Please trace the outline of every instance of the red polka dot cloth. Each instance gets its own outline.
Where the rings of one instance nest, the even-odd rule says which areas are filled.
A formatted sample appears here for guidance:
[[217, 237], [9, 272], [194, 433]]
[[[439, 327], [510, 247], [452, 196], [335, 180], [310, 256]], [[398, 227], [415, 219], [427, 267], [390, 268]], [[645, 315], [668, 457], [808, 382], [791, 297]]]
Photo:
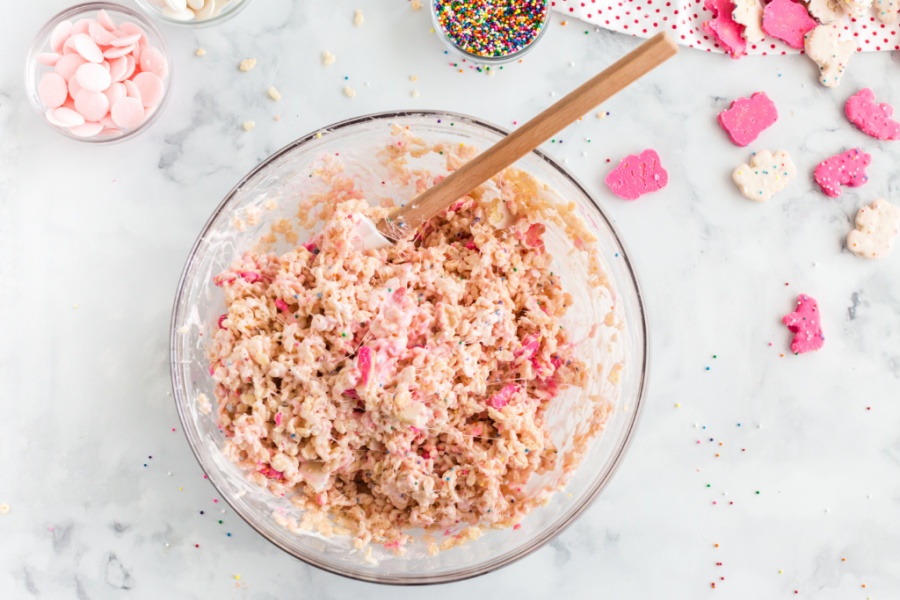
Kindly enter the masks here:
[[[704, 51], [721, 53], [726, 52], [715, 37], [703, 29], [703, 23], [712, 19], [714, 15], [703, 6], [703, 0], [551, 0], [551, 7], [562, 15], [577, 18], [603, 28], [644, 38], [648, 38], [661, 31], [667, 31], [679, 44]], [[865, 16], [844, 18], [842, 25], [846, 39], [855, 38], [858, 42], [857, 51], [883, 51], [900, 50], [900, 19], [894, 19], [894, 23], [886, 24], [876, 18], [876, 8], [873, 7]], [[774, 38], [766, 37], [763, 41], [755, 44], [748, 43], [746, 49], [747, 55], [779, 55], [799, 53], [803, 50], [793, 48]]]

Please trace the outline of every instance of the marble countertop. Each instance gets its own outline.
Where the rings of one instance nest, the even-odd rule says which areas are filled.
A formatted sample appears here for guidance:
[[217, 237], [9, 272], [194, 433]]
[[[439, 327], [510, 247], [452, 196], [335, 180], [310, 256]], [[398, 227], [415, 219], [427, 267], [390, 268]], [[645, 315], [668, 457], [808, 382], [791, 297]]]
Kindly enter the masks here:
[[[292, 559], [257, 535], [219, 502], [183, 439], [172, 399], [168, 366], [168, 321], [176, 283], [195, 235], [224, 194], [246, 172], [285, 143], [329, 123], [365, 113], [402, 108], [445, 109], [468, 113], [508, 127], [525, 120], [638, 43], [635, 39], [555, 18], [546, 37], [530, 57], [490, 76], [450, 66], [425, 10], [413, 11], [405, 0], [310, 2], [258, 0], [233, 21], [209, 30], [164, 28], [176, 65], [172, 98], [158, 122], [140, 137], [119, 145], [93, 148], [61, 137], [40, 122], [24, 96], [21, 65], [34, 33], [66, 0], [22, 3], [0, 26], [6, 58], [0, 66], [0, 375], [5, 385], [0, 435], [0, 513], [0, 598], [366, 598], [465, 597], [753, 598], [880, 599], [900, 596], [900, 248], [884, 261], [864, 262], [842, 247], [858, 207], [881, 196], [900, 204], [900, 144], [878, 143], [852, 128], [842, 115], [843, 101], [860, 87], [872, 86], [880, 99], [900, 107], [900, 57], [885, 52], [854, 56], [841, 87], [830, 91], [816, 83], [816, 67], [803, 56], [734, 59], [690, 51], [607, 104], [608, 118], [586, 117], [545, 148], [585, 182], [622, 233], [643, 283], [651, 322], [652, 368], [645, 412], [629, 455], [611, 484], [588, 512], [550, 545], [510, 567], [470, 581], [425, 589], [388, 588], [341, 579]], [[759, 142], [791, 153], [801, 174], [788, 190], [763, 205], [739, 197], [729, 175], [750, 153], [729, 143], [714, 118], [731, 99], [765, 89], [779, 107], [780, 120]], [[613, 161], [648, 147], [656, 148], [671, 176], [667, 189], [633, 203], [617, 199], [601, 184]], [[873, 154], [869, 184], [831, 200], [816, 192], [808, 175], [817, 161], [856, 144]], [[801, 292], [819, 299], [827, 341], [822, 351], [800, 357], [788, 353], [789, 333], [779, 322]], [[236, 63], [249, 56], [259, 60], [253, 72], [240, 73]], [[331, 68], [321, 66], [318, 55], [327, 48], [338, 57]], [[362, 8], [365, 26], [354, 30], [351, 14]], [[270, 84], [284, 95], [277, 104], [265, 95]], [[341, 93], [346, 84], [358, 90], [353, 100]]]

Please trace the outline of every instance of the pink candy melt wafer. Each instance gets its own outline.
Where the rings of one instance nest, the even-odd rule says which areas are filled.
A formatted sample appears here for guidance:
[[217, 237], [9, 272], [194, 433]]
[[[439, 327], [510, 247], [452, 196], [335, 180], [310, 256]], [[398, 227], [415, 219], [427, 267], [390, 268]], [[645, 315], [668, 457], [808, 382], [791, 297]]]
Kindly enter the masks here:
[[782, 321], [794, 335], [791, 345], [791, 351], [797, 354], [818, 350], [823, 346], [824, 340], [817, 303], [814, 299], [802, 293], [797, 300], [797, 310], [783, 317]]
[[740, 146], [746, 146], [752, 142], [766, 129], [777, 121], [778, 115], [775, 105], [764, 92], [756, 92], [749, 98], [739, 98], [732, 103], [731, 107], [718, 115], [718, 120], [720, 124], [727, 132], [734, 143]]
[[108, 88], [112, 82], [109, 69], [100, 64], [92, 63], [85, 63], [78, 68], [75, 74], [75, 78], [82, 89], [94, 92], [101, 92]]
[[61, 76], [54, 72], [50, 72], [43, 75], [38, 85], [38, 94], [43, 104], [50, 108], [56, 108], [62, 106], [67, 99], [68, 93], [66, 82]]
[[849, 98], [845, 106], [845, 113], [849, 121], [869, 136], [882, 140], [900, 140], [900, 123], [892, 119], [894, 109], [886, 103], [876, 103], [874, 93], [870, 88], [865, 88]]
[[153, 73], [163, 79], [167, 76], [168, 67], [164, 57], [160, 51], [152, 47], [148, 47], [140, 54], [140, 67], [142, 71]]
[[130, 97], [125, 97], [116, 102], [111, 108], [110, 114], [114, 123], [119, 127], [125, 129], [129, 129], [137, 126], [143, 121], [144, 115], [144, 107], [139, 99]]
[[102, 92], [91, 91], [83, 89], [75, 96], [75, 108], [87, 121], [98, 122], [109, 112], [110, 102], [107, 96]]
[[668, 179], [667, 171], [662, 167], [659, 157], [655, 150], [647, 149], [637, 155], [630, 155], [624, 158], [615, 169], [609, 173], [605, 181], [607, 185], [616, 196], [628, 200], [634, 200], [645, 194], [661, 189], [666, 186]]
[[843, 186], [858, 187], [866, 183], [868, 179], [866, 168], [871, 162], [871, 155], [858, 149], [852, 149], [832, 157], [819, 164], [814, 171], [814, 179], [824, 193], [830, 197], [837, 197], [841, 195]]
[[783, 41], [792, 47], [800, 49], [804, 47], [804, 38], [807, 33], [816, 27], [817, 23], [810, 16], [805, 6], [792, 0], [774, 0], [764, 7], [762, 26], [763, 31], [768, 35]]
[[147, 72], [143, 72], [134, 77], [133, 82], [139, 92], [141, 101], [145, 107], [153, 107], [158, 105], [164, 96], [165, 88], [163, 81], [153, 73]]

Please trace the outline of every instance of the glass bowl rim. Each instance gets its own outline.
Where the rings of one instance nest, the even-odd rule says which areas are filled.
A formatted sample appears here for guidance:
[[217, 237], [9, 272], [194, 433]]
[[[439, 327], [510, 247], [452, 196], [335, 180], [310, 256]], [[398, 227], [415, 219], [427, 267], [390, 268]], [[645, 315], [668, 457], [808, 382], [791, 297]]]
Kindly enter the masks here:
[[[80, 142], [97, 145], [108, 145], [131, 139], [148, 128], [156, 122], [168, 103], [174, 76], [173, 63], [165, 37], [152, 20], [146, 14], [131, 7], [112, 1], [92, 1], [73, 5], [58, 12], [45, 21], [33, 39], [26, 56], [24, 69], [26, 94], [30, 104], [44, 124], [65, 137]], [[159, 42], [159, 49], [165, 57], [168, 70], [163, 97], [150, 116], [138, 126], [118, 136], [105, 138], [79, 137], [47, 121], [41, 106], [35, 101], [38, 82], [37, 71], [38, 67], [37, 54], [41, 53], [53, 30], [62, 20], [74, 18], [86, 12], [108, 10], [124, 14], [137, 20], [153, 34]]]
[[252, 0], [242, 0], [236, 4], [230, 4], [232, 8], [228, 8], [214, 17], [202, 20], [198, 20], [182, 21], [165, 16], [160, 10], [156, 9], [146, 0], [134, 0], [137, 5], [148, 17], [157, 19], [165, 23], [178, 27], [193, 28], [198, 29], [212, 26], [226, 22], [241, 12]]
[[609, 468], [558, 524], [539, 535], [528, 544], [495, 560], [440, 575], [370, 575], [360, 572], [350, 572], [284, 546], [277, 540], [271, 538], [248, 516], [236, 507], [229, 495], [223, 494], [215, 478], [219, 471], [214, 469], [211, 476], [197, 451], [201, 441], [187, 424], [192, 420], [186, 409], [188, 399], [182, 391], [183, 383], [178, 357], [178, 332], [183, 311], [181, 304], [185, 294], [188, 274], [195, 261], [200, 246], [214, 223], [245, 184], [274, 162], [327, 132], [336, 132], [359, 124], [403, 118], [451, 118], [502, 136], [509, 135], [509, 131], [490, 122], [460, 113], [438, 110], [398, 110], [372, 113], [340, 121], [318, 129], [289, 143], [264, 159], [233, 186], [209, 217], [191, 248], [179, 279], [170, 321], [170, 372], [174, 400], [182, 428], [196, 460], [217, 492], [238, 516], [262, 537], [289, 555], [305, 563], [336, 575], [363, 582], [406, 586], [448, 583], [473, 578], [512, 564], [541, 548], [568, 528], [589, 508], [609, 483], [621, 464], [636, 432], [647, 390], [650, 355], [647, 313], [639, 280], [618, 231], [582, 183], [555, 160], [539, 149], [531, 151], [565, 178], [586, 198], [612, 234], [613, 240], [619, 247], [622, 261], [634, 287], [637, 309], [635, 324], [641, 327], [641, 350], [637, 391], [622, 440], [617, 448]]

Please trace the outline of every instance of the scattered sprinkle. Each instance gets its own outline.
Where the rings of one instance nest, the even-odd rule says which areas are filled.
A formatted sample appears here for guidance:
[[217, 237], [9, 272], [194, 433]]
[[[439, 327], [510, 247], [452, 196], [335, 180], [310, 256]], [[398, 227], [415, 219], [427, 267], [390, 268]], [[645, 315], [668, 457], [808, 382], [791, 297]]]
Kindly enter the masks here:
[[204, 48], [200, 47], [198, 48], [197, 48], [195, 52], [195, 56], [200, 57], [202, 57], [206, 55], [206, 51]]
[[0, 515], [4, 515], [9, 513], [11, 509], [11, 508], [9, 504], [3, 503], [4, 504], [0, 504]]
[[257, 62], [258, 61], [254, 58], [243, 59], [239, 64], [239, 70], [242, 72], [247, 72], [251, 70], [256, 66]]
[[336, 56], [327, 50], [326, 50], [322, 52], [321, 58], [323, 66], [331, 66], [336, 61]]
[[412, 98], [417, 98], [420, 96], [420, 92], [417, 90], [413, 90], [410, 95], [411, 95]]
[[419, 77], [416, 75], [410, 75], [409, 77], [409, 81], [411, 82], [415, 82], [418, 81]]
[[279, 101], [283, 98], [281, 94], [274, 86], [270, 86], [267, 91], [268, 95], [273, 101]]
[[356, 9], [354, 12], [353, 23], [355, 27], [359, 27], [364, 24], [365, 20], [363, 13], [361, 9]]
[[254, 129], [256, 125], [254, 121], [250, 120], [246, 121], [242, 124], [243, 131], [248, 131], [248, 132]]
[[357, 93], [356, 90], [348, 85], [349, 86], [344, 86], [343, 91], [344, 95], [348, 97], [349, 98], [355, 98]]

